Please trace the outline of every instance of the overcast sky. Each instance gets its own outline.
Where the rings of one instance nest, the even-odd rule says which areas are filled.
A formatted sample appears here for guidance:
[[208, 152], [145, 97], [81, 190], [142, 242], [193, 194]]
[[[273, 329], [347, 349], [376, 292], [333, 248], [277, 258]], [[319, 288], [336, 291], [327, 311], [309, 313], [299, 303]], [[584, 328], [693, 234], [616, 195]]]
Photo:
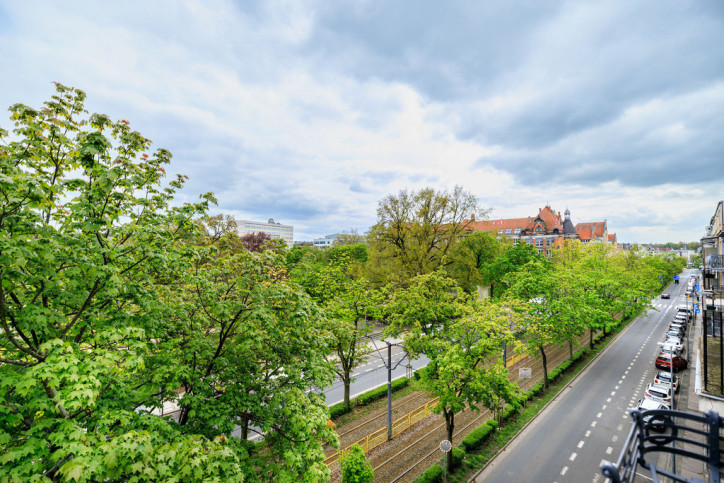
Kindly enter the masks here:
[[[574, 223], [605, 220], [620, 242], [698, 241], [724, 194], [724, 6], [722, 0], [499, 1], [191, 1], [70, 1], [0, 0], [0, 108], [21, 102], [37, 108], [52, 95], [54, 80], [87, 92], [87, 109], [130, 121], [133, 128], [174, 154], [171, 170], [191, 177], [178, 201], [194, 200], [202, 192], [213, 191], [220, 202], [214, 210], [246, 219], [292, 223], [297, 241], [353, 229], [363, 232], [375, 222], [377, 204], [385, 195], [428, 186], [443, 190], [459, 185], [479, 197], [481, 206], [492, 208], [491, 218], [531, 216], [548, 203], [555, 211], [570, 209]], [[7, 114], [3, 114], [0, 127], [11, 128]]]

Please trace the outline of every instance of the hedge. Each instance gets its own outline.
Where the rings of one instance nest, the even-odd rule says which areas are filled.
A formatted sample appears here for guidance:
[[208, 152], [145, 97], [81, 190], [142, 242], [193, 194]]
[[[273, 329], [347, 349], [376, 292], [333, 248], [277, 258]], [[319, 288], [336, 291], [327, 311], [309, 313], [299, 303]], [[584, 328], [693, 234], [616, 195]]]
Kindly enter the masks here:
[[[357, 398], [359, 404], [368, 404], [377, 400], [383, 398], [387, 395], [387, 384], [376, 389], [364, 393]], [[401, 378], [396, 380], [392, 381], [392, 392], [395, 392], [405, 387], [409, 384], [409, 378]]]
[[414, 483], [438, 483], [442, 481], [443, 475], [443, 469], [440, 465], [436, 464], [427, 469], [421, 476], [414, 480]]
[[469, 451], [479, 449], [487, 440], [497, 426], [497, 422], [494, 420], [490, 420], [484, 424], [483, 424], [474, 430], [464, 438], [461, 444], [466, 451]]
[[500, 417], [501, 421], [506, 421], [517, 414], [520, 408], [516, 405], [509, 405], [504, 408]]
[[464, 458], [466, 453], [465, 452], [462, 448], [456, 447], [452, 449], [452, 461], [453, 469], [460, 467]]
[[[360, 405], [368, 404], [384, 397], [387, 395], [387, 384], [378, 388], [362, 394], [357, 398], [357, 404]], [[344, 402], [340, 402], [329, 407], [330, 419], [335, 419], [351, 411], [345, 406]], [[392, 392], [395, 392], [409, 385], [409, 379], [405, 377], [392, 381]]]

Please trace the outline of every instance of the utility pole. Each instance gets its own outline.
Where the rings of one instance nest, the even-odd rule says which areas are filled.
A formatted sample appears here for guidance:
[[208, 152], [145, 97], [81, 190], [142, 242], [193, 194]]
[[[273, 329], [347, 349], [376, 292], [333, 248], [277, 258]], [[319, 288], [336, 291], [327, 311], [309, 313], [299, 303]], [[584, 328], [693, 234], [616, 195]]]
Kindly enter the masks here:
[[401, 359], [393, 366], [392, 363], [392, 346], [397, 346], [404, 349], [404, 345], [389, 342], [385, 340], [379, 340], [387, 345], [387, 360], [386, 362], [375, 343], [375, 339], [370, 336], [365, 336], [371, 340], [387, 369], [388, 375], [387, 393], [388, 397], [387, 405], [388, 411], [387, 417], [388, 423], [388, 440], [392, 440], [392, 371], [398, 367], [408, 356], [406, 351]]

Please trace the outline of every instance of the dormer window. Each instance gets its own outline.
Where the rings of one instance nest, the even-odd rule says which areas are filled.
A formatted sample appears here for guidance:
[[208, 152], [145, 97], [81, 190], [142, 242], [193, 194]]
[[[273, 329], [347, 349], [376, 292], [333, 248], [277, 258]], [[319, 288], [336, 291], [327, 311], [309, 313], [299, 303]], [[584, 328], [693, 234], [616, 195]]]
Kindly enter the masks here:
[[514, 232], [515, 234], [519, 234], [521, 232], [521, 228], [515, 228]]
[[537, 227], [536, 227], [535, 231], [537, 232], [541, 232], [542, 230], [543, 229], [539, 226]]
[[511, 228], [507, 228], [505, 233], [508, 234], [512, 233], [511, 232]]

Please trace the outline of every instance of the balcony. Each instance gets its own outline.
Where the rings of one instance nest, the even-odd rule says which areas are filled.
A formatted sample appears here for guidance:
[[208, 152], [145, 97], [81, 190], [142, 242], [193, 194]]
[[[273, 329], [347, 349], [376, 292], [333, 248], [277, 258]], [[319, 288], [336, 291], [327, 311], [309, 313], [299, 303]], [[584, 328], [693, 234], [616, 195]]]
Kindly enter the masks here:
[[706, 255], [704, 262], [704, 267], [707, 272], [712, 273], [724, 272], [724, 255]]
[[[601, 473], [615, 483], [627, 483], [636, 481], [637, 472], [639, 472], [639, 481], [650, 480], [657, 483], [660, 477], [665, 477], [677, 482], [703, 482], [703, 480], [693, 477], [689, 479], [677, 474], [675, 461], [679, 463], [681, 469], [685, 460], [689, 458], [703, 462], [708, 466], [709, 482], [719, 482], [723, 465], [722, 457], [724, 448], [724, 420], [714, 410], [701, 415], [672, 410], [656, 410], [642, 411], [635, 409], [630, 411], [634, 421], [617, 463], [604, 462], [601, 467]], [[670, 470], [665, 470], [655, 464], [664, 459], [658, 456], [671, 454], [673, 463]]]

